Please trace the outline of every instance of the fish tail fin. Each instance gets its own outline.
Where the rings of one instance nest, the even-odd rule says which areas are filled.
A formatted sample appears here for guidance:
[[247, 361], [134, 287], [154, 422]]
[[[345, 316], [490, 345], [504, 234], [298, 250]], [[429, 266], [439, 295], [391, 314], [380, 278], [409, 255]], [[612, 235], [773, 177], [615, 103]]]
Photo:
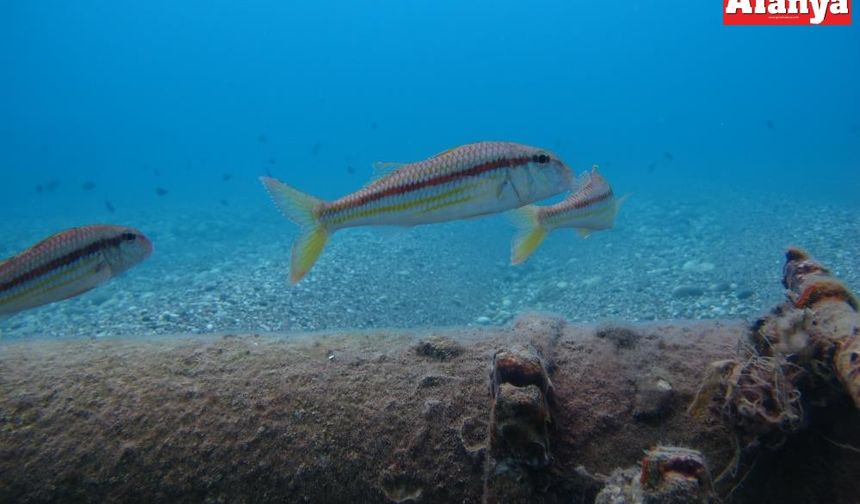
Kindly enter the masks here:
[[259, 177], [276, 205], [287, 218], [302, 227], [299, 237], [294, 244], [292, 249], [290, 279], [291, 283], [296, 283], [303, 278], [317, 260], [323, 249], [330, 233], [324, 224], [319, 220], [318, 211], [324, 203], [319, 199], [301, 192], [271, 177]]
[[527, 205], [511, 212], [510, 215], [512, 221], [519, 230], [512, 243], [511, 258], [511, 263], [515, 265], [524, 262], [538, 247], [542, 242], [546, 236], [548, 231], [541, 223], [539, 217], [539, 207], [532, 205]]

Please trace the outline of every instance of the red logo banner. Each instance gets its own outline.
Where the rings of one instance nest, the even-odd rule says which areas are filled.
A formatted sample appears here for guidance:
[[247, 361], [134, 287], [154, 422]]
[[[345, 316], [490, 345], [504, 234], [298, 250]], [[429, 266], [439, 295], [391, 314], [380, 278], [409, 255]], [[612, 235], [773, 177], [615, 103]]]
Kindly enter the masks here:
[[723, 0], [723, 21], [725, 25], [851, 25], [851, 0]]

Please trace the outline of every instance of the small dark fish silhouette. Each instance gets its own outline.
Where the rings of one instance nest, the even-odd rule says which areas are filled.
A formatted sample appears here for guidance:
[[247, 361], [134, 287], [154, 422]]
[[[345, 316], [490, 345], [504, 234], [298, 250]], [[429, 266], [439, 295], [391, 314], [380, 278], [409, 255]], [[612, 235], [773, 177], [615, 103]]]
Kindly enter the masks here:
[[657, 163], [655, 162], [651, 162], [647, 167], [647, 173], [650, 174], [654, 173], [656, 171]]
[[374, 121], [373, 120], [370, 124], [370, 129], [372, 130], [376, 130], [377, 128], [377, 123]]
[[232, 175], [228, 173], [226, 173], [222, 175], [222, 181], [229, 181], [232, 177]]
[[107, 200], [106, 199], [104, 203], [105, 207], [109, 213], [113, 214], [115, 213], [115, 209], [113, 205]]
[[353, 166], [352, 165], [348, 165], [347, 168], [347, 172], [351, 175], [355, 174], [355, 170]]
[[671, 161], [673, 160], [673, 156], [671, 152], [667, 151], [665, 152], [664, 153], [664, 157], [667, 161]]
[[268, 137], [264, 134], [260, 134], [258, 137], [258, 142], [264, 144], [268, 143]]
[[56, 180], [51, 180], [43, 184], [38, 184], [36, 187], [36, 191], [40, 193], [43, 192], [50, 192], [54, 190], [59, 186], [60, 182]]
[[322, 144], [318, 143], [317, 143], [312, 146], [311, 151], [312, 155], [314, 155], [314, 156], [318, 155], [322, 148]]
[[765, 121], [765, 124], [767, 128], [772, 130], [775, 129], [775, 125], [773, 121], [768, 119], [768, 120]]
[[82, 184], [82, 189], [86, 191], [92, 190], [96, 187], [95, 183], [91, 181], [87, 181]]
[[169, 193], [168, 192], [166, 189], [159, 187], [158, 186], [155, 190], [156, 194], [159, 196], [163, 196]]
[[277, 161], [276, 160], [274, 157], [270, 157], [268, 160], [268, 163], [271, 165], [275, 165]]
[[229, 206], [229, 202], [225, 199], [218, 200], [222, 206]]

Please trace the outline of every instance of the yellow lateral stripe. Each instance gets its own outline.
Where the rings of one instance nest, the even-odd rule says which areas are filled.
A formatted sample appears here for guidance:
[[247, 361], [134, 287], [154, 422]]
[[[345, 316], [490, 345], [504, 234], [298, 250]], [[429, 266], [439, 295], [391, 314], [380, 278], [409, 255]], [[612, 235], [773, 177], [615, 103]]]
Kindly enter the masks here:
[[356, 211], [338, 217], [329, 222], [330, 224], [339, 225], [355, 219], [377, 215], [389, 212], [395, 212], [407, 210], [426, 204], [438, 202], [468, 190], [472, 189], [475, 185], [467, 185], [454, 188], [438, 194], [410, 201]]
[[576, 220], [599, 215], [613, 208], [615, 202], [610, 202], [609, 204], [600, 208], [579, 213], [575, 215], [563, 214], [558, 215], [555, 219], [550, 219], [550, 223], [558, 225], [568, 224]]
[[[101, 254], [94, 254], [80, 260], [80, 262], [71, 268], [64, 270], [60, 270], [46, 274], [45, 277], [35, 281], [32, 285], [6, 297], [0, 296], [0, 305], [9, 304], [21, 300], [26, 300], [28, 296], [43, 294], [53, 291], [66, 286], [80, 279], [84, 275], [76, 275], [79, 270], [87, 266], [91, 266], [98, 262], [101, 258]], [[53, 283], [66, 276], [72, 276], [70, 280], [63, 282]]]
[[428, 208], [422, 211], [422, 213], [427, 213], [444, 208], [458, 204], [462, 203], [466, 203], [471, 201], [476, 198], [467, 196], [447, 202], [441, 203]]

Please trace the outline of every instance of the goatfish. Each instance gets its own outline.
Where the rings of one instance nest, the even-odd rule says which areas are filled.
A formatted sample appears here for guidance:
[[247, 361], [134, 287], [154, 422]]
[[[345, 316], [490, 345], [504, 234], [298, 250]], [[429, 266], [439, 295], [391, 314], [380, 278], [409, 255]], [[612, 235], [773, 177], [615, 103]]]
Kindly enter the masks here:
[[43, 240], [17, 255], [0, 262], [0, 320], [21, 311], [73, 297], [88, 291], [146, 259], [152, 252], [152, 244], [141, 232], [133, 228], [111, 225], [91, 225], [62, 231]]
[[360, 226], [409, 226], [464, 219], [511, 210], [570, 190], [574, 178], [572, 172], [555, 154], [539, 148], [508, 142], [479, 142], [450, 149], [424, 160], [407, 164], [391, 163], [384, 165], [379, 177], [357, 191], [333, 201], [326, 202], [301, 192], [271, 177], [260, 177], [275, 203], [288, 219], [302, 227], [301, 232], [292, 249], [290, 281], [294, 284], [304, 277], [320, 255], [329, 236], [339, 229]]
[[513, 241], [511, 259], [512, 264], [519, 264], [525, 261], [538, 247], [549, 233], [558, 228], [574, 228], [585, 239], [594, 231], [608, 229], [613, 226], [620, 205], [630, 196], [628, 195], [615, 199], [611, 186], [599, 172], [597, 166], [593, 166], [591, 172], [583, 174], [580, 178], [578, 189], [561, 202], [548, 206], [527, 205], [511, 212], [511, 219], [520, 231]]

